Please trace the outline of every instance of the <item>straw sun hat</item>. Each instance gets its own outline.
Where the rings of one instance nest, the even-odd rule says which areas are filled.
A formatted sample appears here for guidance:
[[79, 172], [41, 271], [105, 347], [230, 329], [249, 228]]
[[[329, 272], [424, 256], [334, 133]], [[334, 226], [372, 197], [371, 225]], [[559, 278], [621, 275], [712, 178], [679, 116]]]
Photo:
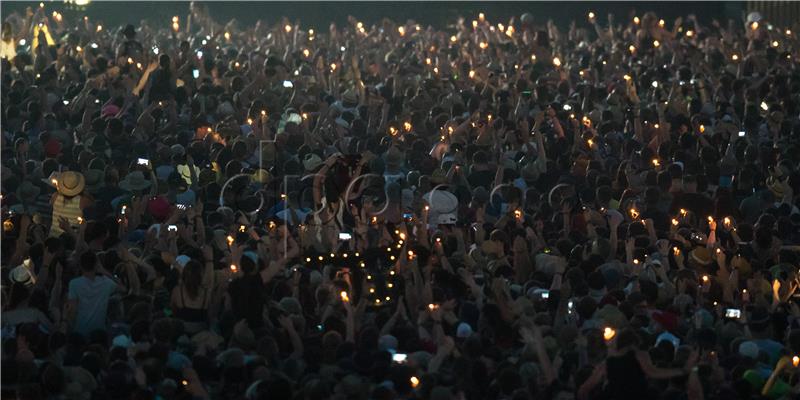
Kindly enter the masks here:
[[60, 174], [57, 188], [58, 192], [65, 196], [71, 197], [80, 194], [84, 190], [85, 184], [85, 178], [81, 173], [72, 171], [67, 171]]

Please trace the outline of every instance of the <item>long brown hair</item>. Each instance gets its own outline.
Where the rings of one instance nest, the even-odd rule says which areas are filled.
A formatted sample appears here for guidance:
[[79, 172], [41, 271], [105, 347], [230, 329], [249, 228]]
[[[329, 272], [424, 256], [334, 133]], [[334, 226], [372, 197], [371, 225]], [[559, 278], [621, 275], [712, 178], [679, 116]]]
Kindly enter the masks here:
[[182, 277], [183, 286], [191, 299], [194, 299], [198, 297], [202, 279], [202, 267], [200, 263], [191, 259], [183, 268]]

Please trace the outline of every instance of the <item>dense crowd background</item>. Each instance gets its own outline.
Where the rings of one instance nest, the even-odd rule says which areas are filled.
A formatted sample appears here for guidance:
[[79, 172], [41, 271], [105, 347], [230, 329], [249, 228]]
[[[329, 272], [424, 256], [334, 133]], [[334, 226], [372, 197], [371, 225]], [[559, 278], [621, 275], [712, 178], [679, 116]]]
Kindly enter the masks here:
[[800, 79], [796, 27], [774, 26], [757, 14], [702, 26], [693, 15], [667, 22], [652, 13], [599, 16], [589, 11], [567, 27], [526, 14], [505, 22], [474, 14], [443, 30], [387, 19], [371, 27], [351, 17], [346, 25], [311, 28], [292, 21], [251, 26], [216, 22], [202, 4], [191, 3], [189, 15], [113, 28], [88, 18], [75, 21], [41, 7], [5, 16], [2, 29], [2, 397], [25, 399], [614, 399], [793, 398], [799, 394], [800, 310], [796, 302], [800, 241], [798, 152]]

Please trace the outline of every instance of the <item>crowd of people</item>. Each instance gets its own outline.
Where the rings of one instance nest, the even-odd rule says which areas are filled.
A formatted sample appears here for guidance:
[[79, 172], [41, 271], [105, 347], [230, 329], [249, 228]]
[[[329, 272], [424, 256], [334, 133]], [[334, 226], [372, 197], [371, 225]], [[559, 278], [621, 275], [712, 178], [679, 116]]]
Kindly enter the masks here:
[[651, 12], [602, 17], [589, 10], [566, 27], [530, 13], [501, 22], [481, 13], [460, 18], [445, 28], [387, 19], [314, 28], [289, 20], [251, 25], [216, 22], [204, 4], [191, 3], [188, 14], [114, 27], [90, 18], [38, 7], [4, 16], [2, 36], [2, 396], [21, 399], [667, 399], [789, 399], [800, 395], [800, 308], [795, 300], [800, 260], [800, 170], [800, 76], [795, 27], [775, 26], [754, 12], [739, 20], [701, 22], [693, 15], [667, 22]]

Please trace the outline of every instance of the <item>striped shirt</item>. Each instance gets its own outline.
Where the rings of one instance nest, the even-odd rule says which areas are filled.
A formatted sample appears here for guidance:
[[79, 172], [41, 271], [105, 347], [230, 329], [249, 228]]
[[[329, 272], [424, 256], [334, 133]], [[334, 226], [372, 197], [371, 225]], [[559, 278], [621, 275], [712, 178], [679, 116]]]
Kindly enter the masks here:
[[59, 221], [62, 217], [66, 219], [71, 226], [79, 226], [78, 217], [83, 217], [83, 212], [80, 206], [81, 196], [66, 197], [60, 194], [56, 194], [54, 199], [51, 225], [50, 236], [59, 236], [64, 232], [59, 226]]

